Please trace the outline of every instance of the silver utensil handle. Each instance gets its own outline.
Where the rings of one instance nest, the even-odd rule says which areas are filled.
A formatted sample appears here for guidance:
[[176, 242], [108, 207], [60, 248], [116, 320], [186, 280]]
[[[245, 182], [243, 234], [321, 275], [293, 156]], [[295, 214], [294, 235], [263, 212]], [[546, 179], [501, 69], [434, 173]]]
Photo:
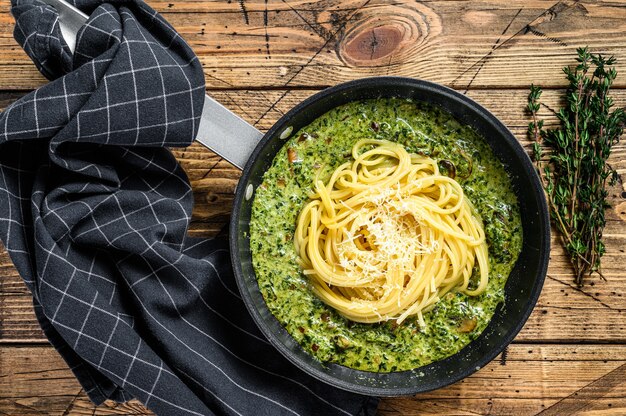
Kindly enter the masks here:
[[88, 19], [88, 15], [87, 15], [68, 2], [61, 0], [40, 0], [43, 2], [55, 8], [59, 14], [59, 24], [62, 36], [72, 53], [74, 53], [76, 44], [76, 36], [79, 30], [85, 23]]
[[[263, 136], [261, 132], [206, 94], [201, 119], [196, 137], [197, 141], [237, 167], [243, 169], [250, 155]], [[87, 15], [69, 3], [64, 0], [41, 0], [47, 4], [53, 6], [59, 13], [59, 22], [62, 36], [73, 54], [75, 50], [77, 33], [88, 19]]]
[[206, 95], [201, 119], [196, 140], [200, 143], [216, 153], [235, 166], [242, 170], [256, 146], [263, 136], [261, 132], [229, 110], [208, 95]]

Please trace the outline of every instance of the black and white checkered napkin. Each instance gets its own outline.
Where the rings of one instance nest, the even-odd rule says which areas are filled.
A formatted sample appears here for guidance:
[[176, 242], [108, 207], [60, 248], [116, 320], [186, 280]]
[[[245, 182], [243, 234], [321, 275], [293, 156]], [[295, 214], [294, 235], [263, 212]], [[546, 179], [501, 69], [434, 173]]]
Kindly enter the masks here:
[[203, 104], [204, 76], [197, 58], [176, 32], [155, 11], [140, 1], [116, 0], [104, 5], [98, 0], [77, 0], [77, 6], [92, 15], [78, 36], [76, 52], [73, 56], [61, 38], [56, 10], [36, 0], [13, 0], [13, 13], [17, 21], [15, 35], [42, 72], [53, 81], [10, 105], [0, 117], [0, 237], [33, 295], [36, 314], [47, 336], [66, 360], [93, 401], [138, 399], [158, 414], [325, 415], [374, 413], [376, 399], [350, 394], [316, 381], [285, 360], [261, 335], [246, 310], [235, 285], [225, 239], [202, 240], [186, 237], [192, 209], [192, 191], [184, 172], [165, 146], [187, 146], [195, 136]]

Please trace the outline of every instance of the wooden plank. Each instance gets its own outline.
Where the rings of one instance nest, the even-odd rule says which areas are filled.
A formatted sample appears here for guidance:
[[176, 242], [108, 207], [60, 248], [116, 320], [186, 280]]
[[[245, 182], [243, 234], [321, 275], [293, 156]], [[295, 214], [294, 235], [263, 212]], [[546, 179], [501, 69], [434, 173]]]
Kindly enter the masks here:
[[[198, 54], [210, 88], [316, 87], [362, 77], [381, 75], [400, 75], [428, 79], [458, 88], [525, 87], [531, 83], [553, 86], [566, 85], [561, 73], [562, 67], [573, 63], [576, 46], [590, 46], [594, 51], [615, 55], [618, 59], [618, 71], [626, 70], [626, 8], [618, 2], [561, 0], [483, 0], [471, 2], [441, 0], [422, 2], [403, 0], [388, 2], [381, 0], [288, 0], [279, 1], [251, 0], [236, 2], [187, 0], [178, 2], [148, 1], [168, 19]], [[14, 22], [9, 13], [9, 0], [0, 0], [0, 90], [32, 89], [46, 82], [12, 37]], [[617, 84], [626, 87], [626, 78], [619, 77]]]
[[0, 347], [0, 415], [113, 415], [117, 414], [132, 415], [152, 415], [137, 400], [126, 404], [117, 404], [109, 401], [104, 405], [96, 408], [90, 401], [65, 363], [52, 347], [43, 346], [41, 347]]
[[[510, 346], [505, 357], [500, 356], [477, 373], [449, 387], [416, 396], [383, 400], [379, 408], [380, 416], [415, 415], [536, 414], [540, 412], [558, 410], [563, 402], [571, 409], [576, 409], [579, 415], [600, 412], [604, 415], [623, 415], [626, 411], [626, 377], [617, 377], [626, 375], [626, 345], [609, 345], [602, 348], [582, 345], [546, 345], [530, 344]], [[0, 414], [42, 415], [79, 415], [83, 414], [108, 415], [124, 414], [141, 415], [149, 414], [137, 401], [127, 404], [116, 404], [108, 402], [103, 406], [96, 408], [90, 403], [64, 362], [51, 347], [24, 347], [0, 346]], [[599, 385], [603, 388], [589, 389]]]
[[[523, 330], [516, 339], [523, 342], [551, 341], [626, 342], [626, 257], [624, 251], [626, 243], [626, 189], [623, 184], [611, 189], [610, 198], [613, 207], [607, 211], [608, 224], [605, 233], [607, 251], [605, 255], [603, 273], [609, 278], [605, 283], [596, 277], [581, 291], [573, 285], [568, 261], [555, 236], [548, 276], [537, 306]], [[213, 236], [227, 223], [232, 203], [233, 194], [240, 172], [197, 143], [188, 148], [174, 150], [191, 180], [196, 201], [190, 233], [197, 236]], [[0, 257], [0, 343], [46, 342], [33, 313], [30, 295], [12, 266], [7, 254], [3, 251]], [[212, 91], [213, 96], [253, 124], [258, 120], [257, 127], [266, 130], [279, 117], [299, 102], [316, 91], [310, 90], [287, 91]], [[470, 90], [468, 94], [489, 109], [507, 125], [528, 149], [528, 142], [525, 137], [527, 122], [523, 110], [526, 92], [521, 90], [500, 90], [496, 91]], [[626, 141], [616, 146], [611, 161], [623, 179], [626, 179]], [[553, 109], [558, 107], [562, 91], [549, 90], [544, 93], [547, 106]], [[555, 125], [556, 119], [546, 106], [540, 114], [546, 118], [546, 125]], [[617, 106], [626, 105], [626, 91], [619, 90], [614, 93]], [[4, 107], [19, 94], [0, 95], [0, 106]], [[271, 111], [266, 110], [275, 103]]]

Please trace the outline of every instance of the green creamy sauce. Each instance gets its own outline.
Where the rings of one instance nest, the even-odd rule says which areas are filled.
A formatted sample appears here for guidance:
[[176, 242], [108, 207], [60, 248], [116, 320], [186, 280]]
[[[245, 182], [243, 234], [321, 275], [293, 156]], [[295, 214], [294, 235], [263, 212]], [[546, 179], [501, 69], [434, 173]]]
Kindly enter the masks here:
[[[391, 98], [354, 102], [335, 108], [291, 136], [276, 156], [271, 167], [264, 175], [262, 185], [256, 190], [250, 226], [250, 242], [253, 264], [260, 289], [271, 312], [301, 346], [321, 362], [332, 362], [356, 369], [377, 372], [399, 371], [413, 369], [447, 357], [459, 351], [483, 331], [493, 315], [497, 306], [504, 301], [504, 286], [522, 247], [522, 230], [518, 204], [503, 166], [486, 143], [472, 128], [462, 125], [446, 112], [438, 108], [408, 100]], [[478, 297], [470, 297], [460, 293], [449, 293], [425, 316], [426, 328], [421, 328], [413, 317], [398, 325], [393, 321], [376, 324], [362, 324], [349, 321], [319, 300], [310, 289], [307, 278], [301, 273], [293, 240], [297, 217], [305, 203], [316, 173], [324, 183], [339, 165], [351, 159], [351, 150], [355, 142], [364, 138], [384, 139], [401, 143], [408, 152], [424, 154], [438, 160], [442, 171], [450, 170], [450, 161], [455, 165], [456, 177], [484, 223], [489, 249], [489, 282], [487, 290]]]

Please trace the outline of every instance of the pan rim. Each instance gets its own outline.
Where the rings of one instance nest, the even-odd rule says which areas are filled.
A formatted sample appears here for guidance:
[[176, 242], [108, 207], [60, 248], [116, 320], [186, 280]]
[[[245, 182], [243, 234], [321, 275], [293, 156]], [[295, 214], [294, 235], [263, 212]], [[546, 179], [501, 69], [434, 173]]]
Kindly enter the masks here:
[[[312, 376], [326, 383], [347, 391], [363, 394], [379, 396], [396, 396], [409, 395], [434, 390], [456, 382], [474, 373], [491, 361], [509, 345], [524, 325], [534, 308], [544, 284], [550, 253], [550, 225], [547, 205], [540, 180], [528, 155], [511, 131], [496, 117], [481, 105], [464, 95], [452, 89], [433, 82], [405, 77], [385, 76], [358, 79], [330, 87], [315, 94], [296, 105], [276, 122], [267, 132], [252, 153], [245, 166], [237, 187], [233, 204], [233, 210], [229, 230], [229, 240], [231, 260], [237, 284], [246, 306], [256, 324], [264, 335], [279, 352], [295, 365]], [[537, 275], [534, 283], [516, 323], [505, 335], [498, 338], [496, 343], [480, 359], [473, 361], [475, 365], [453, 373], [440, 382], [427, 386], [411, 385], [404, 387], [380, 387], [361, 385], [337, 378], [299, 359], [289, 347], [285, 345], [267, 325], [259, 310], [255, 306], [248, 287], [244, 281], [240, 254], [240, 245], [238, 236], [241, 207], [251, 175], [251, 168], [263, 152], [270, 139], [283, 130], [288, 124], [291, 118], [317, 101], [333, 95], [346, 93], [358, 87], [375, 86], [390, 85], [418, 89], [442, 96], [446, 99], [460, 104], [470, 109], [486, 122], [497, 130], [513, 151], [526, 174], [533, 194], [542, 196], [537, 198], [539, 205], [538, 219], [542, 233], [536, 239], [545, 249], [538, 252]], [[371, 373], [344, 367], [356, 373]], [[447, 358], [456, 356], [465, 348]], [[411, 372], [424, 367], [406, 371]]]

